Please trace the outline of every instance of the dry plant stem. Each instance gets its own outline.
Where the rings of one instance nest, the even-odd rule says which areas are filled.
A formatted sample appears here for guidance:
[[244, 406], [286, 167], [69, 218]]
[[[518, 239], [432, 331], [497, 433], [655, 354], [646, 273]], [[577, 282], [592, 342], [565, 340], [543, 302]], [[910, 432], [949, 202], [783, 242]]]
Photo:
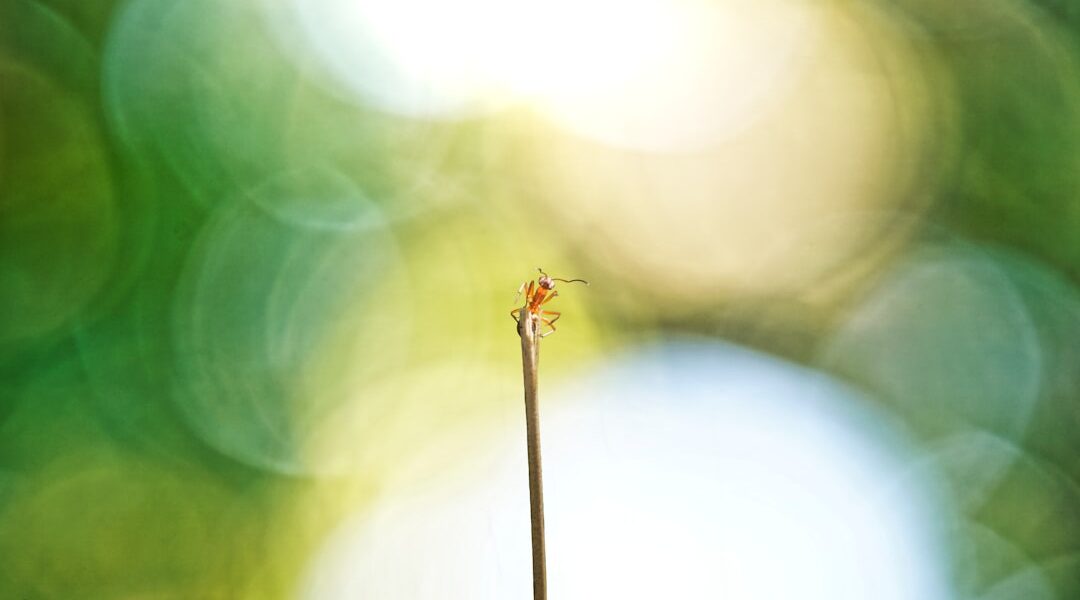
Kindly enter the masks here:
[[544, 526], [542, 474], [539, 429], [538, 396], [538, 358], [539, 350], [538, 321], [524, 310], [518, 324], [518, 331], [521, 341], [524, 379], [530, 500], [532, 546], [533, 586], [533, 600], [546, 600], [546, 560]]

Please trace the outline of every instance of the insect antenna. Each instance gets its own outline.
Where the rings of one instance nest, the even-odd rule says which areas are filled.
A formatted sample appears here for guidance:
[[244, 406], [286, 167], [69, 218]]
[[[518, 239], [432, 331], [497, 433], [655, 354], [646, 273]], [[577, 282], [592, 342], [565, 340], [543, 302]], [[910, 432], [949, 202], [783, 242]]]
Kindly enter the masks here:
[[567, 282], [565, 283], [581, 282], [588, 286], [589, 282], [585, 280], [581, 279], [573, 279], [569, 280], [558, 278], [553, 278], [553, 280], [558, 281]]

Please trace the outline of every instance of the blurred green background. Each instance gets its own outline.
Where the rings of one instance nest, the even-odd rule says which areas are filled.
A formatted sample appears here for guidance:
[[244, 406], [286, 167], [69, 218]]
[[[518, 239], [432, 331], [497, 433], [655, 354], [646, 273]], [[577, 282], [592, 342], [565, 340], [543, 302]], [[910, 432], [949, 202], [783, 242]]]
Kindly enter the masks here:
[[[904, 433], [903, 469], [934, 471], [926, 492], [942, 500], [921, 522], [937, 532], [949, 599], [1064, 600], [1080, 597], [1080, 5], [1056, 0], [850, 2], [799, 0], [576, 1], [572, 2], [273, 0], [0, 0], [0, 598], [477, 598], [436, 574], [430, 587], [394, 588], [396, 562], [336, 596], [309, 582], [335, 530], [395, 505], [406, 473], [450, 473], [497, 435], [522, 436], [518, 345], [509, 313], [517, 286], [540, 266], [555, 276], [589, 278], [590, 288], [561, 288], [559, 333], [543, 341], [544, 390], [577, 386], [630, 352], [685, 341], [745, 348], [858, 391], [857, 403]], [[773, 598], [764, 590], [687, 587], [679, 597]], [[679, 416], [677, 385], [668, 382], [649, 397]], [[485, 572], [485, 555], [464, 541], [455, 549]], [[402, 555], [420, 565], [434, 532]], [[493, 598], [525, 597], [527, 582], [491, 592]], [[575, 394], [553, 392], [551, 404], [572, 412]], [[705, 366], [687, 376], [709, 386], [720, 378]], [[876, 428], [850, 425], [873, 446]], [[700, 476], [725, 481], [724, 471], [705, 466]], [[403, 522], [424, 523], [424, 507]]]

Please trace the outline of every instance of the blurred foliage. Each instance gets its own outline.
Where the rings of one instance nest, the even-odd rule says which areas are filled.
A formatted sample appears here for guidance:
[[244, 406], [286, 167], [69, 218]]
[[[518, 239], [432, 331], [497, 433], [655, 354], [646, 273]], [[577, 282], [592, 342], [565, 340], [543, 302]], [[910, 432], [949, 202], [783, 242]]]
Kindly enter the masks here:
[[[396, 113], [334, 79], [338, 65], [321, 64], [324, 37], [267, 2], [3, 0], [0, 4], [0, 557], [0, 596], [14, 598], [290, 598], [307, 558], [343, 516], [365, 507], [408, 458], [432, 453], [452, 429], [517, 409], [517, 348], [508, 318], [515, 288], [538, 265], [557, 275], [592, 279], [591, 289], [566, 289], [559, 301], [564, 317], [543, 358], [546, 379], [568, 380], [610, 349], [666, 335], [723, 338], [824, 369], [859, 385], [907, 424], [924, 446], [927, 463], [947, 475], [964, 518], [953, 533], [958, 598], [1072, 598], [1080, 596], [1080, 394], [1080, 9], [1065, 1], [826, 3], [798, 17], [821, 28], [794, 47], [787, 80], [755, 96], [753, 117], [708, 148], [656, 153], [560, 129], [533, 108], [514, 106], [445, 118]], [[1050, 587], [1025, 597], [1026, 572], [1037, 573]]]

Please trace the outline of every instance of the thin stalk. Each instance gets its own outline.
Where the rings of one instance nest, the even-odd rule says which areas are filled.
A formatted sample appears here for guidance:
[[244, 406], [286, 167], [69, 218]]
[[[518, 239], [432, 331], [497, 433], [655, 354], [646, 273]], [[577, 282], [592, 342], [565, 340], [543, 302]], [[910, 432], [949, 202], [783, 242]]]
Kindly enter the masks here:
[[524, 384], [529, 480], [532, 547], [533, 587], [533, 600], [547, 600], [545, 539], [544, 530], [543, 492], [538, 403], [538, 375], [539, 341], [537, 320], [531, 317], [527, 311], [523, 311], [523, 318], [519, 319], [518, 330], [521, 341]]

